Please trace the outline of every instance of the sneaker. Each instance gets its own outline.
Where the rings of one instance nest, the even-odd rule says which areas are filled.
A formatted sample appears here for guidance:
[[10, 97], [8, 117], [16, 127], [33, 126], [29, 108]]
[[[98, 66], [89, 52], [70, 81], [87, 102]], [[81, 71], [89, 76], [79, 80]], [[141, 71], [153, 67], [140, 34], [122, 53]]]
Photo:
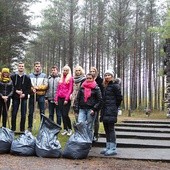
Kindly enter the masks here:
[[60, 134], [62, 135], [66, 135], [68, 133], [67, 130], [65, 130]]
[[72, 134], [72, 130], [70, 128], [67, 133], [67, 136], [71, 136]]

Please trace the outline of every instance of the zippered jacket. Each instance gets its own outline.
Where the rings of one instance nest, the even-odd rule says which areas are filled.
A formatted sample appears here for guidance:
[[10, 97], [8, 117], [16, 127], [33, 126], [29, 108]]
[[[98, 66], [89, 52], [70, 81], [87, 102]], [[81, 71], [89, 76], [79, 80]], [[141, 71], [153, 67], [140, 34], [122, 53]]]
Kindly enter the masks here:
[[[44, 73], [40, 73], [38, 74], [34, 73], [30, 73], [29, 76], [31, 80], [32, 88], [31, 87], [32, 91], [34, 86], [35, 86], [39, 87], [38, 88], [36, 92], [37, 95], [45, 95], [48, 88], [48, 82], [47, 75]], [[33, 95], [33, 93], [30, 94]]]

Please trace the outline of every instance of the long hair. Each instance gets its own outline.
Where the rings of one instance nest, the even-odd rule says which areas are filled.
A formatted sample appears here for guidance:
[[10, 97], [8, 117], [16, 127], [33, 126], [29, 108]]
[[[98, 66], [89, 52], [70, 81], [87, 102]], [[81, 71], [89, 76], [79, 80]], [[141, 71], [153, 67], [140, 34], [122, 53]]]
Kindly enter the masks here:
[[91, 67], [90, 70], [95, 70], [95, 79], [96, 79], [99, 73], [98, 72], [97, 68], [95, 67]]
[[74, 69], [74, 76], [76, 76], [76, 70], [80, 70], [82, 76], [83, 75], [84, 77], [85, 73], [84, 70], [81, 66], [77, 65]]
[[72, 76], [70, 67], [67, 65], [66, 65], [62, 68], [62, 72], [61, 77], [59, 82], [61, 83], [64, 82], [64, 77], [63, 72], [64, 70], [68, 70], [68, 74], [66, 75], [65, 82], [68, 84]]

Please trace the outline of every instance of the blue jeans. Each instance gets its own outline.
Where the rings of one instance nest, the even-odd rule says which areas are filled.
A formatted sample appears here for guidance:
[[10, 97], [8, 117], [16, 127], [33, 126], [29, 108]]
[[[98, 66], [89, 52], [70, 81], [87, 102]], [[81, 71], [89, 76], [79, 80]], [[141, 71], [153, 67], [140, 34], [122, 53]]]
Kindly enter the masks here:
[[91, 109], [79, 109], [78, 120], [78, 122], [87, 122], [87, 125], [89, 130], [91, 134], [90, 133], [90, 138], [93, 139], [93, 130], [96, 114], [93, 115], [89, 114], [91, 113]]
[[61, 113], [60, 113], [57, 105], [52, 101], [48, 100], [49, 112], [49, 118], [54, 121], [54, 112], [56, 112], [57, 122], [57, 124], [61, 126]]
[[27, 99], [22, 99], [16, 98], [18, 99], [13, 99], [12, 102], [12, 118], [11, 120], [12, 128], [11, 128], [14, 132], [16, 129], [16, 120], [19, 107], [20, 104], [21, 106], [21, 116], [20, 127], [20, 131], [25, 131], [25, 123], [26, 119], [27, 105]]
[[[29, 108], [28, 123], [28, 128], [32, 128], [33, 120], [33, 115], [35, 111], [34, 109], [35, 107], [34, 105], [36, 104], [34, 100], [34, 95], [30, 95], [29, 102]], [[40, 111], [40, 118], [42, 118], [42, 117], [41, 115], [45, 113], [45, 97], [44, 95], [38, 96], [40, 95], [36, 95], [36, 100], [38, 103], [38, 104]]]

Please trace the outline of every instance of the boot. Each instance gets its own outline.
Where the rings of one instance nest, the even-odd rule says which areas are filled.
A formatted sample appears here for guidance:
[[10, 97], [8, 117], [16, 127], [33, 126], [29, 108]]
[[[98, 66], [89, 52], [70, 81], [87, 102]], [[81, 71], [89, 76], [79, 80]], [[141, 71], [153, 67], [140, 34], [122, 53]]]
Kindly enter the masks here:
[[105, 154], [110, 148], [110, 142], [107, 142], [106, 144], [106, 148], [101, 151], [100, 154]]
[[110, 143], [110, 147], [109, 150], [106, 151], [104, 155], [107, 156], [116, 155], [117, 154], [116, 147], [116, 143]]

